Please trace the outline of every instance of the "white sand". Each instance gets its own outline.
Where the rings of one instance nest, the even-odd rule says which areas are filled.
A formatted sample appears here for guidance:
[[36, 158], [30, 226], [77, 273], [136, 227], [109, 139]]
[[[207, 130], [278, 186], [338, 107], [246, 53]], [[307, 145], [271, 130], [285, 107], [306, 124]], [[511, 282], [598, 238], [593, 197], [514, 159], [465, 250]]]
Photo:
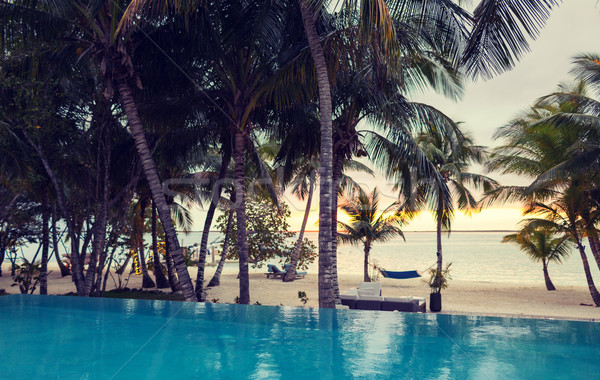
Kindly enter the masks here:
[[[580, 319], [600, 321], [600, 308], [585, 305], [593, 305], [587, 286], [565, 286], [556, 291], [548, 292], [543, 285], [524, 285], [504, 283], [463, 281], [452, 280], [448, 288], [442, 292], [443, 309], [442, 313], [461, 314], [572, 319]], [[298, 291], [304, 291], [308, 298], [307, 307], [314, 307], [318, 306], [317, 273], [309, 273], [306, 278], [283, 284], [282, 280], [268, 279], [261, 273], [250, 273], [250, 288], [251, 302], [268, 305], [303, 306], [298, 296]], [[381, 278], [383, 296], [416, 296], [429, 298], [429, 287], [419, 279], [397, 280]], [[233, 303], [235, 298], [239, 293], [239, 288], [233, 268], [225, 271], [221, 278], [221, 285], [208, 290], [208, 300], [216, 299], [221, 303]], [[70, 277], [60, 278], [60, 272], [56, 266], [51, 264], [48, 284], [49, 294], [63, 294], [76, 291]], [[344, 275], [339, 277], [341, 293], [358, 286], [363, 277], [358, 275]], [[11, 287], [12, 281], [8, 265], [3, 266], [3, 277], [0, 277], [0, 289], [5, 289], [7, 293], [15, 294], [19, 293], [18, 287]], [[128, 288], [141, 288], [141, 276], [131, 275]], [[211, 280], [215, 267], [207, 267], [206, 281]], [[189, 268], [190, 276], [195, 280], [196, 268]], [[107, 291], [115, 287], [109, 276]]]

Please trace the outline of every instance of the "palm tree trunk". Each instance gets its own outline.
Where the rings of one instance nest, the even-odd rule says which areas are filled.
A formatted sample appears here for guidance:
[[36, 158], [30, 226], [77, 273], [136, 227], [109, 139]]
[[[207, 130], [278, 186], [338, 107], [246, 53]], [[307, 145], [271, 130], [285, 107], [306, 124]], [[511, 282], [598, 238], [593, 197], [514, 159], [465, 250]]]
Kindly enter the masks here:
[[71, 274], [70, 270], [66, 267], [62, 260], [61, 260], [58, 248], [58, 238], [56, 226], [57, 216], [56, 206], [54, 203], [52, 206], [52, 229], [53, 249], [55, 253], [55, 258], [60, 269], [61, 277], [67, 276]]
[[338, 196], [343, 168], [344, 158], [344, 154], [334, 153], [334, 157], [332, 181], [332, 221], [331, 225], [332, 231], [332, 240], [331, 261], [333, 285], [336, 304], [341, 304], [339, 289], [339, 285], [337, 269], [337, 226], [338, 204]]
[[201, 241], [199, 258], [198, 261], [198, 269], [196, 281], [196, 295], [199, 302], [203, 302], [205, 299], [205, 293], [203, 289], [207, 251], [208, 239], [213, 218], [221, 195], [222, 187], [222, 183], [226, 176], [229, 164], [231, 160], [231, 154], [229, 149], [226, 149], [223, 153], [221, 165], [217, 181], [216, 186], [213, 190], [211, 203], [207, 212]]
[[441, 275], [443, 265], [442, 244], [442, 224], [443, 206], [440, 201], [438, 205], [437, 220], [436, 238], [437, 244], [437, 273]]
[[579, 236], [575, 232], [575, 237], [577, 246], [580, 253], [587, 282], [590, 293], [596, 307], [600, 307], [600, 294], [595, 286], [591, 273], [585, 250], [580, 241]]
[[117, 84], [123, 107], [127, 116], [128, 122], [142, 165], [151, 192], [152, 198], [157, 207], [159, 216], [165, 232], [166, 242], [172, 257], [178, 278], [181, 284], [183, 295], [186, 301], [196, 301], [196, 297], [191, 279], [189, 275], [184, 257], [177, 238], [177, 234], [172, 221], [169, 207], [162, 189], [161, 182], [147, 143], [144, 130], [135, 104], [130, 86], [125, 79], [118, 79]]
[[239, 300], [239, 304], [250, 304], [249, 283], [248, 260], [248, 253], [247, 234], [245, 208], [245, 196], [244, 181], [245, 177], [244, 166], [244, 139], [243, 132], [235, 125], [235, 146], [234, 150], [235, 172], [235, 184], [236, 204], [235, 204], [237, 223], [237, 238], [239, 261], [239, 287], [240, 291]]
[[177, 276], [174, 264], [168, 245], [165, 245], [165, 259], [167, 266], [167, 271], [169, 283], [171, 287], [172, 292], [174, 293], [182, 290], [181, 285]]
[[70, 258], [72, 279], [75, 284], [78, 296], [83, 296], [84, 290], [83, 263], [79, 255], [79, 236], [76, 231], [78, 231], [72, 219], [69, 219], [69, 214], [66, 207], [63, 196], [62, 189], [54, 172], [50, 166], [46, 157], [43, 153], [40, 146], [35, 144], [26, 134], [25, 136], [30, 143], [34, 148], [40, 157], [40, 158], [47, 174], [53, 184], [56, 193], [58, 204], [65, 220], [70, 238], [71, 246]]
[[106, 229], [107, 216], [103, 206], [93, 227], [94, 233], [92, 250], [85, 277], [84, 296], [89, 297], [95, 278], [97, 261], [101, 252], [104, 250], [104, 245]]
[[592, 231], [587, 231], [588, 237], [588, 241], [594, 258], [597, 264], [599, 269], [600, 269], [600, 241], [598, 235], [598, 233], [594, 230], [590, 230]]
[[47, 289], [47, 268], [49, 245], [49, 224], [50, 216], [49, 207], [48, 190], [46, 186], [42, 190], [42, 253], [40, 271], [40, 294], [44, 295], [48, 294]]
[[158, 251], [157, 226], [157, 220], [156, 207], [153, 201], [152, 204], [152, 214], [151, 218], [152, 238], [152, 247], [154, 268], [154, 272], [156, 283], [157, 288], [161, 289], [168, 288], [170, 285], [167, 279], [162, 271], [160, 260], [160, 255]]
[[548, 269], [548, 263], [545, 258], [542, 258], [543, 270], [545, 282], [546, 287], [548, 291], [552, 291], [556, 290], [556, 289], [551, 280], [549, 276]]
[[101, 284], [98, 288], [99, 294], [102, 298], [103, 297], [106, 289], [107, 284], [108, 276], [110, 272], [115, 252], [117, 248], [116, 244], [113, 248], [108, 261], [107, 268], [106, 273], [105, 271], [104, 277]]
[[305, 228], [309, 217], [312, 200], [314, 189], [314, 185], [313, 176], [311, 176], [306, 206], [302, 224], [292, 257], [289, 269], [282, 279], [283, 282], [290, 282], [295, 280], [296, 274], [296, 270], [298, 263], [304, 237]]
[[2, 242], [2, 236], [0, 233], [0, 277], [2, 277], [2, 269], [1, 269], [3, 261], [4, 261], [5, 257], [5, 248]]
[[147, 205], [146, 201], [141, 201], [140, 206], [140, 222], [141, 226], [139, 239], [138, 244], [139, 249], [138, 252], [138, 258], [140, 262], [140, 267], [142, 274], [142, 288], [154, 288], [156, 285], [149, 275], [146, 262], [144, 251], [145, 250], [144, 243], [144, 230], [145, 212]]
[[98, 260], [104, 260], [100, 256], [104, 253], [105, 249], [106, 229], [108, 217], [109, 189], [110, 157], [110, 131], [109, 126], [107, 126], [105, 142], [104, 147], [104, 163], [103, 167], [104, 173], [102, 181], [103, 185], [102, 196], [102, 201], [99, 214], [94, 226], [94, 240], [87, 271], [85, 276], [84, 295], [89, 296], [94, 285], [97, 268], [96, 268]]
[[229, 245], [229, 238], [233, 225], [233, 209], [229, 213], [222, 251], [220, 259], [216, 270], [212, 278], [206, 287], [212, 287], [220, 285], [220, 278], [227, 256], [228, 249]]
[[369, 242], [365, 242], [364, 245], [364, 282], [371, 282], [368, 271], [369, 269], [369, 256], [371, 247]]
[[319, 277], [318, 281], [319, 297], [319, 306], [325, 308], [335, 308], [335, 300], [331, 264], [332, 241], [331, 226], [332, 202], [332, 159], [333, 155], [332, 132], [332, 110], [331, 93], [328, 72], [322, 47], [315, 23], [315, 17], [309, 7], [304, 4], [304, 0], [299, 0], [303, 24], [315, 67], [319, 93], [319, 111], [321, 127], [320, 162], [319, 232]]

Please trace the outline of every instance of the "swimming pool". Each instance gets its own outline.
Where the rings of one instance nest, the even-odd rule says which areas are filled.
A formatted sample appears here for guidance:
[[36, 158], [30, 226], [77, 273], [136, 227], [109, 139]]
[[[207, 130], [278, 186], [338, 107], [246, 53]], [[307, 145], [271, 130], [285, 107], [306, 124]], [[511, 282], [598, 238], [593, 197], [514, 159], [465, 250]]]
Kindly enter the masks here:
[[512, 378], [592, 378], [600, 372], [600, 323], [564, 321], [400, 313], [356, 310], [342, 310], [108, 299], [95, 299], [71, 297], [11, 295], [0, 297], [0, 378], [89, 379], [185, 379], [284, 378], [289, 379], [316, 378]]

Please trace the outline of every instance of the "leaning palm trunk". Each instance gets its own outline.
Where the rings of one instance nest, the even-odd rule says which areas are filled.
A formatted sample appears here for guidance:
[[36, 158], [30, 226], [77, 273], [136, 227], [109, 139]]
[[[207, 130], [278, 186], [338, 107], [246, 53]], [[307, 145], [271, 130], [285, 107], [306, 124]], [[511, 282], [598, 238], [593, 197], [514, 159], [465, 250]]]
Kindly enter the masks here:
[[49, 240], [49, 218], [50, 220], [49, 209], [48, 190], [45, 186], [42, 191], [42, 224], [42, 254], [40, 272], [40, 295], [47, 295], [47, 264], [48, 260]]
[[548, 263], [545, 258], [542, 257], [543, 271], [545, 282], [546, 287], [548, 291], [552, 291], [556, 290], [555, 286], [553, 284], [549, 276], [548, 269]]
[[599, 269], [600, 269], [600, 242], [598, 237], [598, 233], [594, 230], [592, 231], [587, 231], [588, 239], [592, 253], [597, 264]]
[[103, 193], [102, 202], [98, 219], [94, 224], [94, 241], [89, 263], [85, 278], [84, 293], [85, 297], [89, 296], [92, 291], [95, 280], [95, 276], [97, 273], [97, 260], [100, 260], [102, 267], [104, 258], [99, 257], [104, 253], [105, 249], [106, 229], [108, 216], [109, 188], [110, 152], [110, 138], [106, 139], [104, 160]]
[[149, 275], [147, 270], [146, 259], [144, 253], [144, 240], [143, 236], [144, 232], [144, 222], [145, 216], [146, 202], [141, 202], [140, 209], [141, 228], [140, 233], [138, 244], [139, 249], [138, 252], [138, 258], [140, 263], [140, 267], [142, 274], [142, 288], [152, 288], [156, 286], [154, 282]]
[[311, 177], [309, 188], [309, 193], [307, 199], [307, 203], [305, 211], [303, 220], [297, 241], [293, 252], [291, 261], [290, 266], [287, 272], [282, 279], [285, 282], [290, 282], [295, 280], [296, 274], [296, 270], [298, 263], [304, 237], [305, 229], [310, 211], [314, 189], [314, 182]]
[[167, 267], [167, 272], [169, 283], [171, 287], [172, 292], [177, 292], [182, 290], [181, 285], [177, 276], [174, 264], [168, 245], [165, 245], [165, 260]]
[[156, 281], [156, 287], [160, 289], [168, 288], [170, 285], [162, 270], [160, 259], [160, 255], [158, 251], [157, 224], [156, 206], [152, 203], [151, 227], [152, 229], [152, 246], [154, 269], [154, 273]]
[[79, 238], [77, 232], [76, 234], [77, 229], [72, 220], [69, 219], [65, 202], [63, 196], [62, 189], [54, 172], [50, 166], [46, 157], [43, 153], [40, 146], [35, 144], [26, 134], [25, 136], [30, 143], [34, 148], [40, 157], [40, 158], [45, 170], [49, 177], [54, 187], [56, 194], [59, 207], [65, 219], [70, 240], [71, 246], [71, 252], [70, 254], [72, 279], [75, 285], [78, 296], [84, 296], [84, 291], [83, 264], [79, 255]]
[[233, 209], [229, 213], [227, 223], [226, 231], [224, 239], [223, 247], [220, 259], [216, 270], [212, 278], [206, 287], [212, 287], [220, 285], [220, 278], [227, 256], [229, 245], [229, 238], [233, 225]]
[[142, 288], [152, 288], [156, 286], [154, 282], [150, 276], [147, 269], [146, 260], [144, 252], [144, 248], [143, 241], [142, 239], [139, 244], [139, 250], [138, 254], [140, 262], [140, 266], [142, 274]]
[[223, 155], [216, 186], [212, 195], [211, 203], [207, 212], [201, 241], [199, 258], [198, 261], [198, 269], [196, 281], [196, 295], [199, 302], [203, 302], [205, 299], [205, 293], [203, 289], [206, 260], [207, 253], [208, 239], [213, 218], [218, 204], [222, 189], [222, 183], [225, 178], [231, 157], [230, 150], [226, 150]]
[[121, 98], [123, 107], [127, 116], [128, 122], [142, 165], [144, 173], [151, 191], [152, 199], [157, 207], [159, 216], [165, 232], [166, 242], [173, 259], [175, 269], [182, 288], [183, 295], [186, 301], [196, 301], [196, 297], [191, 279], [188, 272], [184, 256], [179, 244], [171, 216], [169, 207], [162, 189], [161, 182], [147, 143], [141, 120], [138, 114], [137, 108], [134, 102], [131, 89], [125, 78], [117, 81], [119, 94]]
[[235, 193], [236, 202], [235, 206], [237, 221], [237, 238], [239, 261], [239, 304], [250, 304], [249, 283], [248, 258], [247, 230], [246, 226], [245, 201], [245, 196], [244, 181], [245, 177], [244, 168], [244, 138], [243, 133], [237, 125], [235, 128], [235, 149], [234, 153], [235, 169]]
[[60, 258], [58, 247], [58, 238], [56, 226], [57, 214], [56, 210], [56, 206], [57, 205], [53, 204], [52, 211], [52, 229], [53, 249], [55, 254], [55, 258], [60, 269], [61, 277], [65, 277], [71, 274], [69, 269], [68, 269]]
[[103, 205], [98, 218], [98, 219], [94, 224], [94, 233], [92, 250], [85, 277], [84, 296], [88, 297], [92, 291], [92, 287], [95, 281], [97, 261], [100, 255], [100, 253], [104, 251], [105, 234], [107, 221], [107, 217], [105, 208]]
[[315, 16], [303, 0], [299, 0], [303, 24], [314, 63], [319, 92], [319, 110], [321, 129], [320, 162], [320, 188], [319, 211], [319, 277], [318, 281], [319, 297], [319, 306], [325, 308], [335, 308], [335, 299], [331, 266], [332, 236], [331, 232], [332, 196], [332, 158], [333, 154], [332, 133], [332, 111], [331, 92], [327, 67], [322, 47], [315, 23]]
[[591, 296], [594, 302], [595, 306], [600, 307], [600, 294], [595, 286], [591, 273], [589, 265], [585, 251], [585, 249], [581, 243], [577, 232], [575, 232], [575, 236], [577, 246], [580, 253], [588, 286]]

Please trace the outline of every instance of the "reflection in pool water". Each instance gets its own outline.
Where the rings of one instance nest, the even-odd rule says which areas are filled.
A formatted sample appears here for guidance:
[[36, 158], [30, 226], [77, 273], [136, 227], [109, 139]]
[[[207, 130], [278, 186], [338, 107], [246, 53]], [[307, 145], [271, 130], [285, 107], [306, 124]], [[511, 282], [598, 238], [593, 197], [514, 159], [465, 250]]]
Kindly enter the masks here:
[[74, 297], [13, 295], [0, 298], [2, 378], [15, 378], [32, 374], [36, 377], [51, 379], [127, 379], [254, 378], [431, 378], [582, 378], [592, 376], [600, 371], [600, 323], [400, 313], [353, 310], [332, 310], [303, 308], [106, 299], [87, 299]]

